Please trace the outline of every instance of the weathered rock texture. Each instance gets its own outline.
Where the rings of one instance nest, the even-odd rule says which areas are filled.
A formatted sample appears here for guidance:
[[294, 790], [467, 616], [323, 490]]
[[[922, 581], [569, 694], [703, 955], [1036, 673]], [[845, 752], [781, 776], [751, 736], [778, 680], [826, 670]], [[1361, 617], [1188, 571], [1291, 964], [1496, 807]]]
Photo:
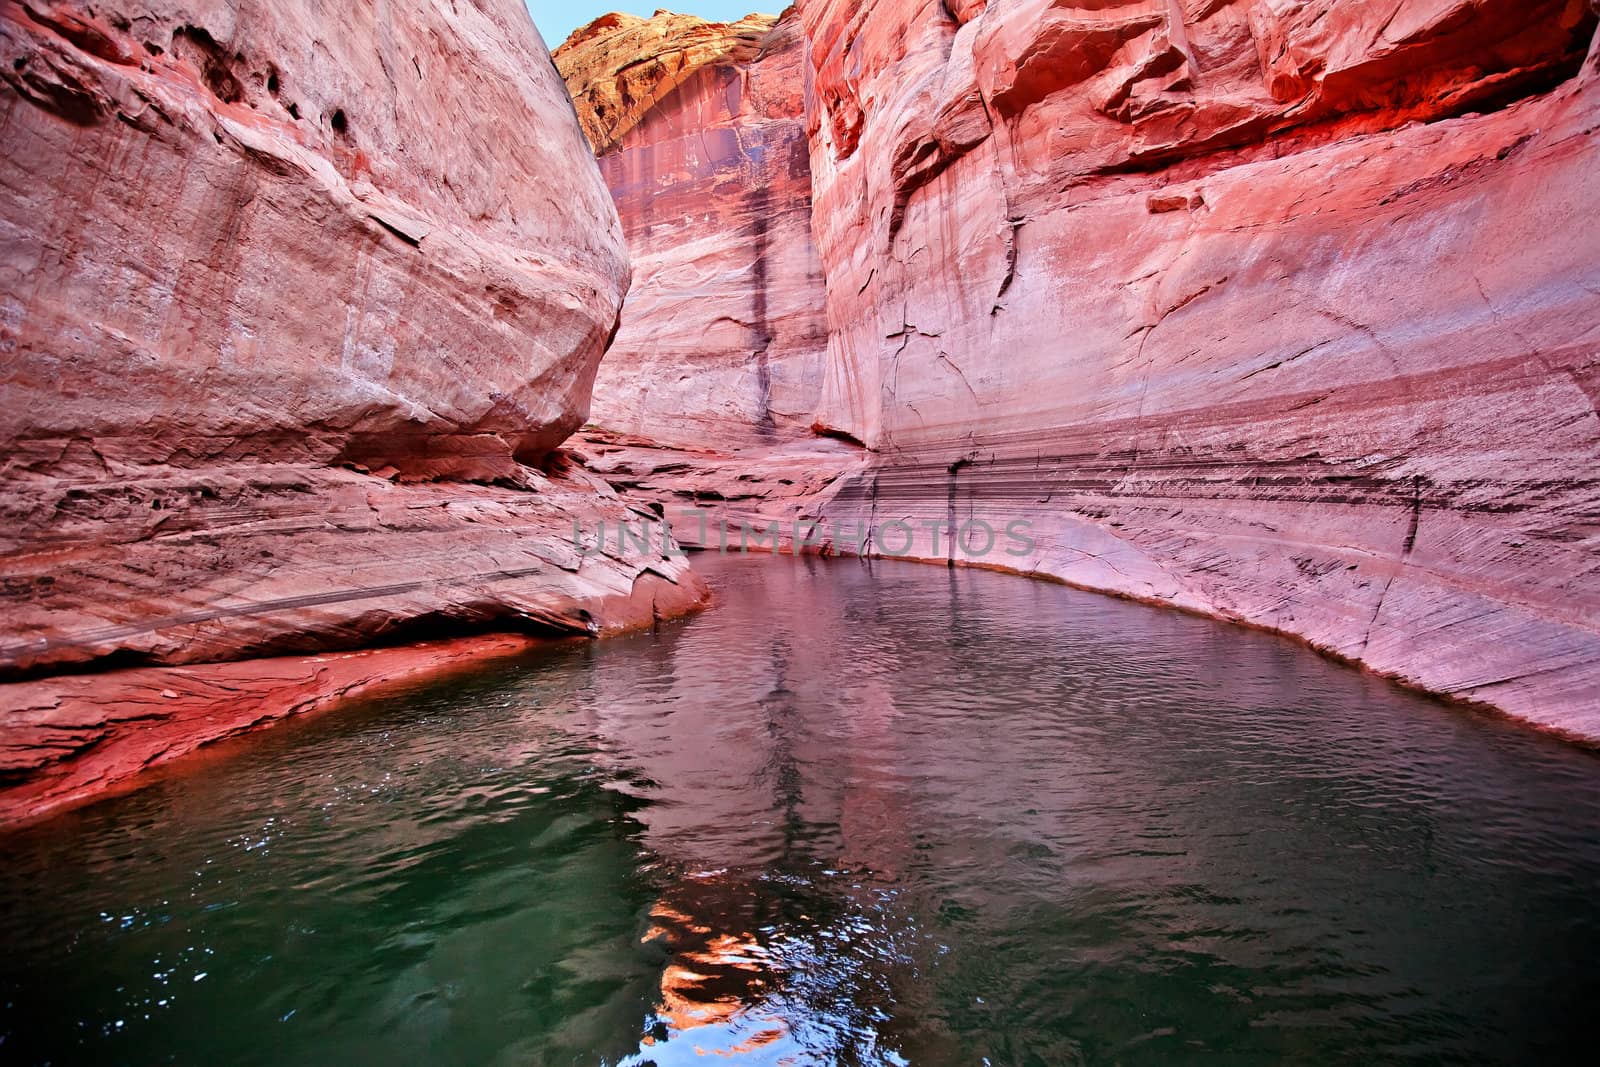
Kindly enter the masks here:
[[116, 662], [177, 664], [355, 644], [441, 625], [507, 626], [543, 632], [597, 632], [641, 624], [702, 599], [703, 589], [676, 559], [576, 557], [571, 523], [625, 510], [606, 486], [553, 451], [585, 418], [594, 371], [614, 326], [629, 274], [619, 225], [559, 80], [519, 0], [414, 0], [384, 5], [154, 0], [102, 5], [0, 3], [0, 446], [6, 457], [0, 476], [0, 673], [13, 677]]
[[[751, 520], [821, 517], [827, 528], [909, 523], [913, 557], [1000, 566], [1278, 630], [1426, 690], [1478, 702], [1592, 740], [1600, 736], [1600, 239], [1589, 218], [1600, 191], [1600, 73], [1588, 0], [1081, 0], [800, 0], [806, 35], [814, 227], [826, 275], [829, 342], [818, 426], [869, 445], [870, 460], [812, 456], [813, 478], [797, 479], [792, 445], [773, 455], [664, 451], [639, 440], [590, 436], [583, 447], [627, 493]], [[966, 551], [936, 524], [1031, 522], [1031, 552]]]
[[619, 331], [596, 380], [592, 419], [601, 427], [678, 444], [744, 447], [809, 433], [821, 386], [826, 337], [822, 272], [811, 234], [811, 186], [804, 115], [805, 43], [795, 19], [755, 15], [728, 25], [662, 12], [650, 19], [609, 14], [577, 32], [555, 52], [621, 217], [635, 273]]
[[0, 731], [0, 826], [28, 820], [123, 787], [142, 784], [146, 770], [179, 762], [216, 743], [262, 729], [287, 718], [327, 709], [357, 695], [366, 695], [483, 666], [486, 660], [525, 652], [537, 643], [536, 638], [507, 634], [486, 634], [423, 642], [401, 647], [176, 667], [135, 668], [99, 674], [61, 676], [15, 684], [6, 688], [6, 724]]
[[1546, 725], [1600, 738], [1600, 241], [1590, 220], [1600, 188], [1600, 83], [1584, 63], [1597, 20], [1586, 0], [1252, 0], [969, 3], [801, 0], [814, 71], [812, 169], [832, 335], [820, 421], [880, 450], [880, 466], [839, 493], [833, 508], [922, 522], [982, 515], [1033, 520], [1038, 551], [1006, 565], [1284, 631], [1432, 691], [1489, 703]]
[[[527, 616], [563, 628], [589, 628], [580, 606], [629, 595], [638, 570], [570, 561], [570, 513], [590, 508], [597, 482], [546, 456], [585, 419], [589, 385], [619, 307], [628, 274], [615, 215], [521, 4], [409, 3], [380, 16], [351, 8], [335, 26], [309, 5], [124, 4], [115, 23], [99, 24], [78, 8], [6, 5], [3, 26], [5, 109], [4, 409], [7, 629], [0, 666], [31, 669], [129, 651], [160, 661], [218, 659], [288, 641], [348, 642], [394, 621], [432, 613]], [[503, 136], [507, 123], [531, 131], [524, 139]]]

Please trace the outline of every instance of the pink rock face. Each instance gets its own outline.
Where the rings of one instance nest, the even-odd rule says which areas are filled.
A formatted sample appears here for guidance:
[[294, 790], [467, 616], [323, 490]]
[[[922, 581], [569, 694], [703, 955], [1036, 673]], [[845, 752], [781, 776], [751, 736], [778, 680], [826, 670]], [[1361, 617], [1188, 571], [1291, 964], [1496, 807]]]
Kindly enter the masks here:
[[[877, 449], [876, 466], [834, 496], [829, 514], [903, 517], [911, 522], [1029, 519], [1037, 545], [1025, 557], [981, 560], [1283, 631], [1423, 688], [1495, 706], [1544, 725], [1600, 739], [1600, 331], [1600, 244], [1589, 218], [1600, 191], [1600, 83], [1584, 65], [1597, 18], [1578, 0], [1122, 2], [1027, 0], [970, 5], [884, 0], [800, 0], [813, 66], [812, 158], [816, 231], [827, 277], [830, 341], [820, 421]], [[914, 555], [966, 556], [923, 531]]]
[[[593, 633], [642, 624], [703, 599], [703, 589], [678, 559], [576, 557], [571, 526], [625, 510], [608, 488], [552, 451], [585, 420], [593, 374], [616, 320], [628, 274], [620, 226], [565, 94], [520, 0], [408, 0], [379, 7], [287, 0], [267, 6], [144, 0], [114, 6], [40, 2], [0, 5], [0, 214], [7, 236], [0, 249], [0, 439], [7, 461], [0, 479], [0, 673], [40, 673], [107, 658], [172, 664], [356, 644], [445, 623]], [[660, 581], [679, 582], [684, 596], [654, 594]]]
[[576, 33], [555, 54], [600, 155], [600, 166], [620, 213], [635, 273], [618, 332], [595, 382], [592, 420], [601, 427], [677, 444], [748, 447], [809, 433], [820, 390], [826, 335], [821, 267], [811, 235], [811, 186], [804, 115], [805, 43], [795, 20], [754, 16], [733, 24], [711, 24], [690, 16], [661, 13], [649, 20], [610, 14]]

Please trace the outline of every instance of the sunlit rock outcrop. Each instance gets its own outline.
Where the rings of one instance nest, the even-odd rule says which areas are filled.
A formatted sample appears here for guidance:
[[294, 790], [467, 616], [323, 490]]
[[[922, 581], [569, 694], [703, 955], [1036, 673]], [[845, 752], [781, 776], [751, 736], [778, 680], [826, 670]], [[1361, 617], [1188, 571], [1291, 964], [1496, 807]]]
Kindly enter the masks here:
[[757, 14], [727, 25], [660, 11], [651, 19], [609, 14], [575, 33], [555, 53], [620, 214], [635, 273], [618, 332], [595, 381], [593, 421], [604, 428], [675, 444], [741, 447], [809, 433], [821, 386], [826, 330], [821, 267], [811, 235], [811, 186], [804, 115], [805, 43], [793, 14], [779, 20]]

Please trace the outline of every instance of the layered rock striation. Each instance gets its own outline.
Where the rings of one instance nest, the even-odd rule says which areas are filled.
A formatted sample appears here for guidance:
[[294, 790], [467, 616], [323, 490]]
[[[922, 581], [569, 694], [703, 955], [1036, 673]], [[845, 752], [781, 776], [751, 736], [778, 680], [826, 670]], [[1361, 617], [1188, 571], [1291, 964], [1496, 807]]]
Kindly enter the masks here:
[[621, 324], [596, 380], [592, 419], [604, 429], [676, 445], [750, 449], [809, 435], [821, 387], [827, 337], [821, 264], [812, 238], [809, 148], [804, 115], [805, 41], [792, 13], [781, 19], [756, 14], [727, 25], [662, 11], [649, 19], [609, 14], [577, 32], [554, 52], [621, 218], [634, 273]]
[[0, 737], [0, 827], [26, 821], [115, 790], [134, 789], [148, 782], [147, 769], [171, 765], [189, 772], [209, 754], [227, 750], [213, 746], [287, 719], [334, 708], [353, 698], [395, 691], [422, 678], [434, 683], [451, 674], [479, 669], [490, 659], [528, 653], [541, 639], [517, 634], [496, 633], [455, 637], [384, 648], [170, 667], [131, 668], [100, 674], [59, 675], [6, 686], [6, 716]]
[[[811, 481], [794, 478], [793, 445], [766, 465], [752, 452], [672, 455], [627, 438], [589, 439], [597, 461], [627, 492], [687, 509], [731, 508], [738, 520], [821, 518], [828, 549], [997, 566], [1277, 630], [1414, 686], [1495, 708], [1592, 741], [1600, 732], [1600, 241], [1587, 221], [1600, 177], [1596, 9], [1586, 0], [1273, 0], [963, 0], [801, 0], [814, 231], [826, 281], [828, 342], [816, 427], [869, 448], [865, 460], [823, 456]], [[996, 530], [1025, 521], [1031, 546], [996, 538], [949, 536], [976, 519]], [[835, 540], [834, 529], [869, 531], [864, 543]]]
[[[1040, 0], [959, 5], [803, 0], [799, 10], [813, 41], [815, 222], [829, 287], [830, 363], [818, 419], [873, 446], [880, 465], [836, 498], [833, 507], [924, 522], [1028, 518], [1037, 548], [1008, 566], [1287, 632], [1425, 689], [1492, 705], [1546, 725], [1600, 738], [1600, 244], [1585, 220], [1600, 189], [1600, 83], [1586, 62], [1597, 20], [1587, 2], [1047, 2]], [[916, 554], [962, 556], [947, 536], [941, 552], [925, 536]]]
[[705, 591], [679, 559], [578, 555], [572, 521], [627, 513], [611, 489], [557, 451], [586, 417], [594, 373], [615, 326], [629, 274], [620, 226], [563, 89], [520, 0], [415, 0], [382, 6], [141, 0], [117, 5], [0, 3], [0, 352], [0, 514], [0, 676], [12, 679], [135, 664], [183, 664], [360, 645], [463, 627], [592, 634], [646, 623], [701, 602]]

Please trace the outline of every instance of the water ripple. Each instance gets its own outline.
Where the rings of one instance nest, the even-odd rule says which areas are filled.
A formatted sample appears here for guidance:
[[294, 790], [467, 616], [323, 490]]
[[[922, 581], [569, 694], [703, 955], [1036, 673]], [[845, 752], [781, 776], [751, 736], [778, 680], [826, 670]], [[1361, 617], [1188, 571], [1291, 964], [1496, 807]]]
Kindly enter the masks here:
[[751, 1064], [1166, 1064], [1212, 1055], [1230, 1063], [1522, 1063], [1564, 1059], [1583, 1048], [1600, 935], [1600, 760], [1546, 738], [1416, 697], [1265, 635], [1006, 576], [885, 563], [701, 559], [719, 591], [715, 611], [655, 634], [551, 651], [257, 737], [230, 759], [5, 838], [0, 881], [0, 1032], [7, 1061], [669, 1065], [720, 1055]]

